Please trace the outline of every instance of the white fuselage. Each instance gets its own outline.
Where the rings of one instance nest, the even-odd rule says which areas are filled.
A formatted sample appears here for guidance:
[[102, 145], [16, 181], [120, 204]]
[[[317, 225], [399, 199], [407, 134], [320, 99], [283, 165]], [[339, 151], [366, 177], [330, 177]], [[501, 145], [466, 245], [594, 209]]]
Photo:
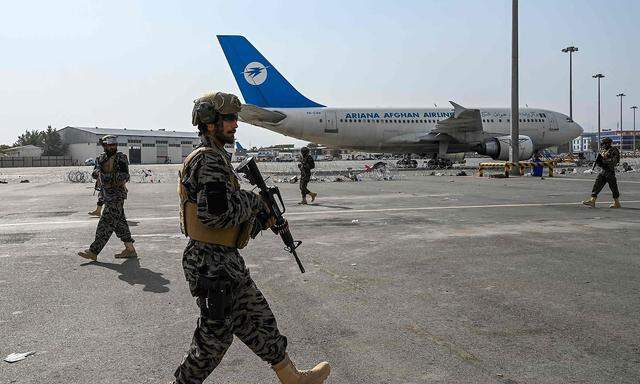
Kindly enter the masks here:
[[[326, 108], [265, 108], [283, 113], [288, 116], [277, 124], [256, 123], [264, 128], [303, 140], [334, 147], [355, 149], [373, 152], [433, 153], [438, 151], [438, 143], [443, 138], [429, 132], [435, 129], [438, 122], [453, 116], [453, 109], [435, 108], [428, 109], [410, 108]], [[566, 143], [582, 133], [582, 128], [563, 114], [543, 109], [520, 109], [519, 134], [530, 137], [536, 150]], [[481, 108], [483, 138], [487, 138], [509, 135], [511, 127], [509, 108]], [[449, 141], [447, 152], [462, 152], [474, 150], [478, 142]]]

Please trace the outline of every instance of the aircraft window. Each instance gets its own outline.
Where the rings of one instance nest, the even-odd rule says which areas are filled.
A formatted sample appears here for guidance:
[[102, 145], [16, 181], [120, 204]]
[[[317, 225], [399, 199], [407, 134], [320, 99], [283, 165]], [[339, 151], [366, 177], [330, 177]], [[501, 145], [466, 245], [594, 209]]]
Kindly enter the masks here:
[[321, 124], [323, 120], [321, 119], [319, 119], [319, 121]]
[[343, 122], [343, 119], [338, 120], [341, 122]]
[[499, 122], [502, 122], [502, 119], [499, 119]]
[[358, 123], [361, 123], [363, 121], [360, 119], [358, 119]]
[[510, 121], [510, 119], [507, 119], [507, 123], [511, 122]]
[[395, 123], [399, 122], [398, 121], [394, 119], [393, 122]]

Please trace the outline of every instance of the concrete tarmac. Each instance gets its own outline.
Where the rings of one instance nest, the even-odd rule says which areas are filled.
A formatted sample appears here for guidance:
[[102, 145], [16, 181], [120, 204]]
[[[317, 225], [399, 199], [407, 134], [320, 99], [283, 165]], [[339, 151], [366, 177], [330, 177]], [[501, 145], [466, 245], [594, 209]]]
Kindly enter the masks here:
[[[606, 186], [596, 209], [581, 206], [580, 201], [588, 196], [595, 176], [577, 175], [542, 179], [527, 177], [505, 179], [435, 176], [404, 172], [400, 180], [309, 184], [319, 194], [316, 205], [298, 206], [298, 185], [281, 184], [293, 236], [303, 242], [298, 252], [308, 272], [301, 275], [292, 257], [283, 250], [279, 238], [267, 231], [240, 251], [276, 315], [281, 332], [288, 337], [291, 358], [303, 369], [325, 359], [333, 364], [329, 383], [638, 383], [640, 369], [640, 174], [619, 175], [623, 209], [609, 210], [610, 192]], [[0, 383], [168, 383], [188, 347], [199, 312], [182, 275], [181, 257], [186, 241], [179, 232], [175, 181], [157, 184], [130, 183], [126, 210], [140, 258], [123, 261], [112, 258], [123, 247], [114, 235], [96, 263], [75, 255], [91, 243], [97, 222], [85, 213], [96, 208], [91, 185], [52, 181], [0, 186], [0, 358], [14, 352], [37, 351], [18, 363], [0, 362]], [[237, 339], [206, 383], [277, 383], [272, 370]]]

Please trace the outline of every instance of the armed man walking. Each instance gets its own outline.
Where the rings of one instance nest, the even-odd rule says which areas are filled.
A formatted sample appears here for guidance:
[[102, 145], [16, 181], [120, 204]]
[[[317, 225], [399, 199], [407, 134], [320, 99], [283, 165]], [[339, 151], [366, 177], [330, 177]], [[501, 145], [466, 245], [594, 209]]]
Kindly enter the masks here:
[[104, 151], [96, 160], [92, 177], [98, 180], [100, 195], [104, 203], [104, 209], [99, 220], [94, 241], [87, 250], [79, 252], [78, 255], [84, 258], [95, 261], [114, 231], [118, 238], [124, 242], [125, 249], [114, 256], [118, 258], [125, 258], [138, 257], [133, 242], [124, 211], [124, 201], [127, 197], [126, 182], [130, 180], [128, 159], [126, 155], [117, 151], [117, 137], [112, 135], [102, 137], [102, 144]]
[[[96, 178], [96, 180], [94, 186], [94, 195], [96, 190], [97, 192], [98, 190], [98, 198], [97, 205], [95, 210], [87, 213], [91, 216], [97, 216], [97, 217], [101, 216], [102, 209], [104, 205], [104, 201], [101, 190], [100, 183], [100, 178]], [[103, 146], [103, 138], [100, 138], [98, 142], [100, 146]], [[94, 166], [95, 168], [95, 163]]]
[[618, 149], [612, 146], [612, 138], [606, 137], [601, 140], [601, 150], [597, 157], [595, 165], [599, 166], [601, 170], [597, 177], [592, 190], [591, 198], [582, 202], [583, 204], [590, 207], [595, 207], [596, 200], [598, 195], [606, 184], [608, 183], [613, 195], [614, 203], [610, 205], [610, 208], [620, 208], [621, 206], [619, 200], [620, 193], [619, 192], [615, 172], [615, 168], [620, 160], [620, 153]]
[[308, 188], [308, 184], [310, 180], [311, 174], [311, 170], [315, 168], [315, 164], [308, 147], [303, 147], [301, 150], [301, 156], [299, 164], [298, 162], [298, 167], [301, 173], [300, 180], [300, 189], [302, 196], [302, 200], [298, 203], [306, 206], [307, 202], [306, 196], [310, 194], [311, 202], [315, 201], [317, 193], [311, 192]]
[[[282, 384], [321, 384], [330, 374], [330, 365], [324, 361], [308, 371], [298, 371], [286, 352], [287, 338], [280, 334], [275, 318], [265, 298], [252, 279], [238, 250], [247, 245], [253, 225], [260, 225], [263, 230], [273, 225], [274, 221], [261, 197], [253, 192], [242, 190], [230, 162], [230, 156], [224, 149], [225, 144], [234, 142], [241, 103], [235, 95], [218, 92], [204, 96], [194, 101], [192, 124], [198, 127], [201, 144], [185, 159], [180, 175], [179, 185], [181, 226], [183, 233], [190, 238], [183, 255], [183, 269], [191, 292], [201, 310], [189, 351], [174, 375], [176, 384], [198, 384], [203, 382], [219, 364], [232, 342], [234, 334], [263, 360], [271, 365]], [[255, 219], [259, 217], [271, 217], [264, 222]]]

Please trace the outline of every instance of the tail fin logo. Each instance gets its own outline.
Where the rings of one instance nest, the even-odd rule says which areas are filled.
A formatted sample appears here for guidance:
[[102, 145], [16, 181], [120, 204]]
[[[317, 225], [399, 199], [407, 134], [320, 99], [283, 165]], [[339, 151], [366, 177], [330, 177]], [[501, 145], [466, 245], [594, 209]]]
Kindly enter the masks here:
[[257, 62], [250, 62], [245, 68], [243, 72], [246, 81], [251, 85], [258, 86], [265, 82], [267, 78], [267, 67], [261, 63]]

